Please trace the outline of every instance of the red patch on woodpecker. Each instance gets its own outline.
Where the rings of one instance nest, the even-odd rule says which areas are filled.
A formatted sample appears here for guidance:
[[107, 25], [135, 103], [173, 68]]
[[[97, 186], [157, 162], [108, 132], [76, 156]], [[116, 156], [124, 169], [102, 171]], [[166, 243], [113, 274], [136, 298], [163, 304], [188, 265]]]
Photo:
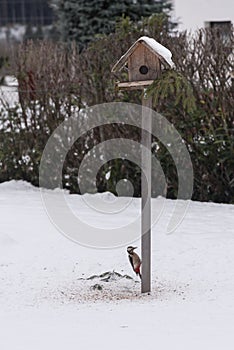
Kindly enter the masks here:
[[140, 274], [140, 264], [139, 266], [135, 268], [135, 272], [138, 274]]

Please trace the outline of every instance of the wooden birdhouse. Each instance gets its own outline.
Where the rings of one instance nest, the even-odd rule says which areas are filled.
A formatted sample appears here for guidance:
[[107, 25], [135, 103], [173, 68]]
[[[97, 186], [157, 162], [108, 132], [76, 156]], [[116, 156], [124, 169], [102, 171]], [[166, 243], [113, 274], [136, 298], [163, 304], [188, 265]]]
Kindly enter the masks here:
[[112, 73], [116, 73], [126, 67], [128, 71], [128, 81], [126, 82], [118, 83], [118, 87], [122, 89], [141, 89], [153, 83], [152, 82], [160, 76], [161, 70], [163, 66], [167, 68], [173, 68], [174, 64], [171, 58], [172, 56], [171, 52], [165, 47], [156, 41], [155, 39], [144, 36], [136, 41], [129, 49], [116, 63], [112, 69]]

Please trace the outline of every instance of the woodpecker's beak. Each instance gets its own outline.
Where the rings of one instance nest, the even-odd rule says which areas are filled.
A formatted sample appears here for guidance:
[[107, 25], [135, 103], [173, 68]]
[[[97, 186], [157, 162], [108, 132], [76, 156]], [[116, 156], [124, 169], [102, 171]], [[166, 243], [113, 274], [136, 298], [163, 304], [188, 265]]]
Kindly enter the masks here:
[[133, 250], [137, 249], [137, 247], [133, 247]]

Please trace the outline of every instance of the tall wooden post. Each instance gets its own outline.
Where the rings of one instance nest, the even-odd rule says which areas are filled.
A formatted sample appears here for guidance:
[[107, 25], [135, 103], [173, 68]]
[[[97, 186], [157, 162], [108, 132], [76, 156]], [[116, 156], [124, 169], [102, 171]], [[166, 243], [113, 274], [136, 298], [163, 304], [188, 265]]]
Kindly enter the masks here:
[[[146, 97], [144, 93], [142, 100], [142, 141], [142, 164], [141, 187], [142, 200], [141, 211], [141, 245], [142, 267], [142, 279], [141, 292], [146, 293], [151, 291], [151, 142], [152, 116], [151, 112], [152, 102], [152, 97]], [[148, 107], [147, 109], [143, 107]]]
[[[128, 75], [128, 81], [118, 82], [117, 84], [120, 90], [140, 90], [145, 89], [152, 84], [155, 80], [159, 78], [163, 66], [167, 68], [173, 68], [174, 64], [172, 60], [172, 55], [170, 51], [152, 38], [144, 36], [137, 40], [115, 64], [112, 69], [113, 74], [119, 72], [127, 65]], [[146, 293], [151, 291], [151, 139], [152, 117], [152, 97], [148, 97], [144, 94], [142, 101], [142, 175], [141, 179], [142, 195], [141, 220], [142, 262], [142, 293]]]

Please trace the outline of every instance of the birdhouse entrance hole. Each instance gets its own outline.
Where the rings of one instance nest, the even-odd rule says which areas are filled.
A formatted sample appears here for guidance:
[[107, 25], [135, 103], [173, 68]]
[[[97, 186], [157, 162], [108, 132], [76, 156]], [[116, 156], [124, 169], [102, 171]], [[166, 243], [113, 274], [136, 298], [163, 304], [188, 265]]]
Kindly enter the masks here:
[[139, 68], [140, 73], [144, 75], [148, 73], [149, 70], [147, 66], [143, 65]]

